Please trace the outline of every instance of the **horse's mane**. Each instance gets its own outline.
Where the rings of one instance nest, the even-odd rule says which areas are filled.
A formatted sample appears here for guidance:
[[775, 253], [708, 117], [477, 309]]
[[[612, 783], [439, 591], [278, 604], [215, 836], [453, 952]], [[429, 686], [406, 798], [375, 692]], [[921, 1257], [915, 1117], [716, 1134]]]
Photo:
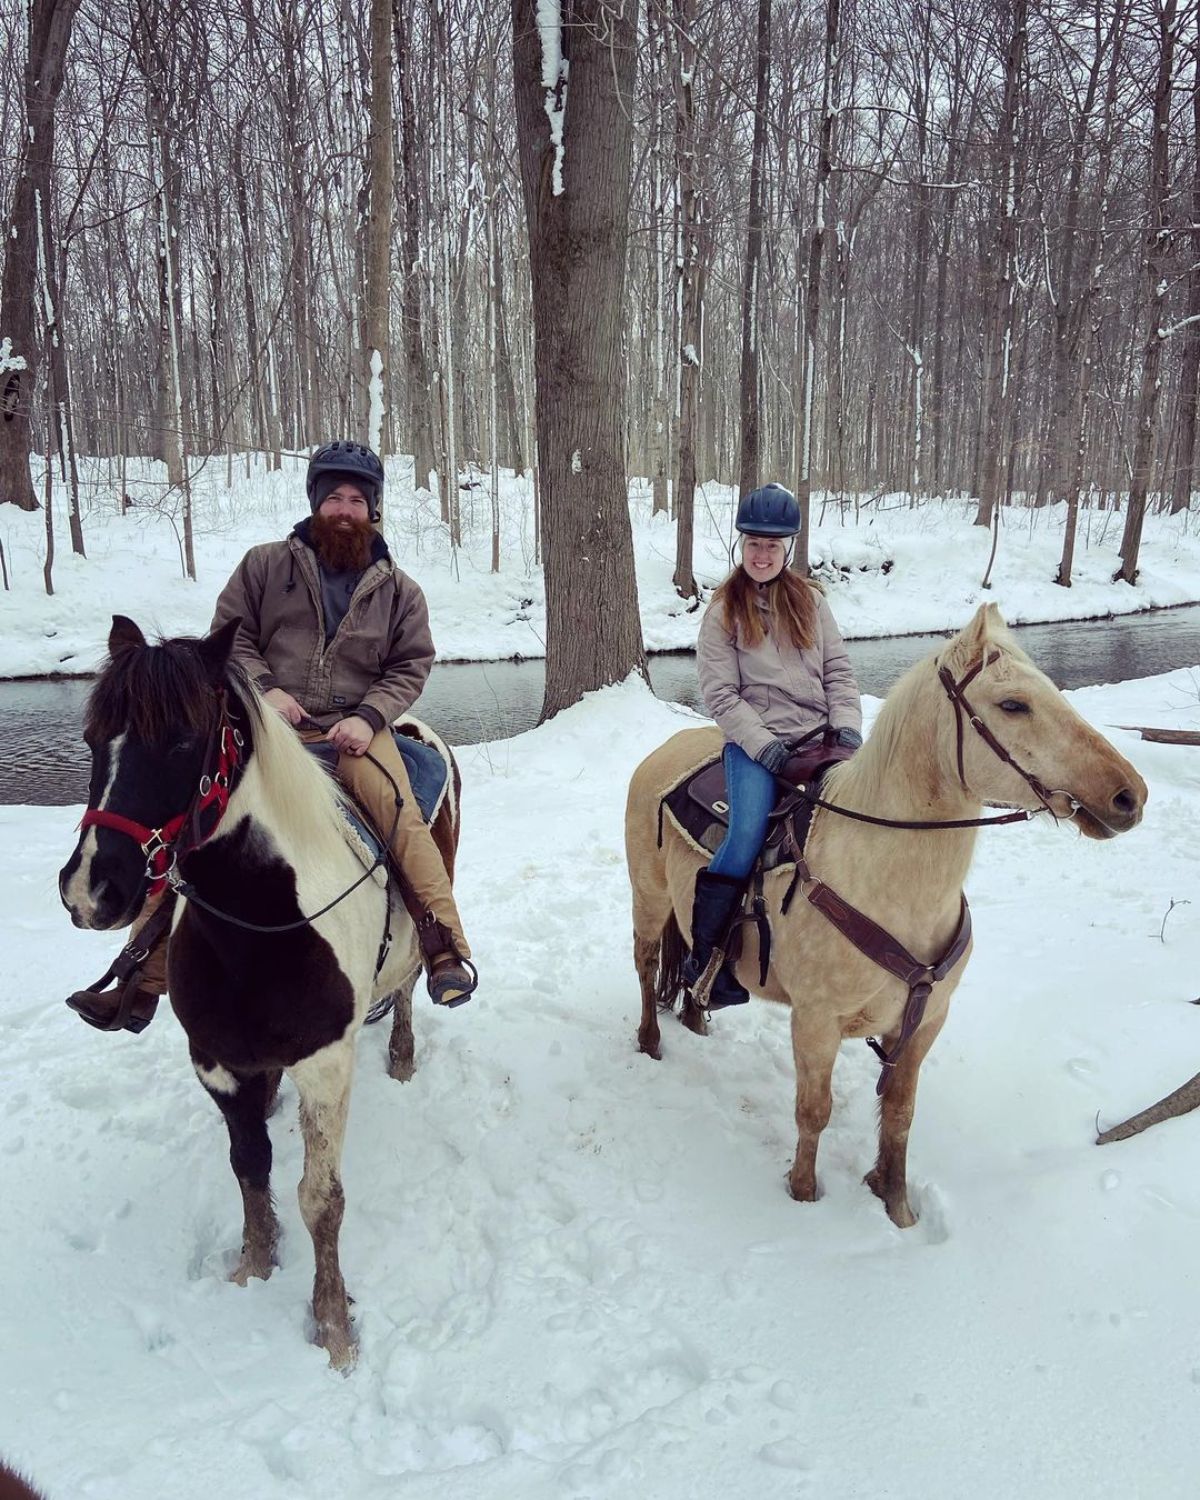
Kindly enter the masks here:
[[[851, 786], [862, 807], [874, 805], [884, 782], [905, 775], [916, 753], [923, 764], [911, 768], [914, 773], [922, 770], [934, 761], [937, 732], [936, 714], [927, 709], [922, 718], [920, 703], [931, 687], [937, 687], [937, 705], [946, 702], [936, 679], [936, 668], [944, 662], [959, 676], [964, 666], [953, 660], [956, 639], [912, 664], [887, 693], [863, 750], [830, 773], [825, 783], [830, 793]], [[999, 654], [984, 671], [1002, 678], [1011, 662], [1036, 667], [1005, 626], [994, 621], [989, 627], [987, 650]]]
[[212, 722], [214, 706], [212, 687], [198, 649], [199, 640], [180, 638], [149, 646], [132, 646], [117, 651], [109, 660], [88, 699], [84, 720], [87, 737], [106, 741], [127, 730], [149, 745], [162, 747], [185, 731], [204, 732]]
[[[228, 669], [229, 684], [250, 720], [254, 749], [253, 764], [257, 766], [265, 793], [270, 799], [273, 821], [292, 834], [314, 864], [320, 864], [345, 846], [341, 809], [347, 799], [339, 784], [314, 755], [305, 749], [285, 720], [265, 703], [242, 669], [231, 663]], [[334, 846], [326, 850], [320, 842], [327, 833]]]

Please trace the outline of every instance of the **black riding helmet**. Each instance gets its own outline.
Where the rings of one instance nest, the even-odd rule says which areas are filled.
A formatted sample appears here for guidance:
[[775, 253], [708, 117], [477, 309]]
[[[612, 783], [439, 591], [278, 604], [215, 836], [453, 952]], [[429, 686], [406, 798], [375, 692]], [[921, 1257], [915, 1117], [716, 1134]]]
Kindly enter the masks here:
[[367, 500], [370, 520], [378, 523], [384, 480], [384, 470], [379, 457], [365, 445], [345, 440], [339, 440], [322, 446], [310, 457], [306, 479], [306, 492], [314, 515], [327, 496], [343, 480], [349, 480], [362, 489]]

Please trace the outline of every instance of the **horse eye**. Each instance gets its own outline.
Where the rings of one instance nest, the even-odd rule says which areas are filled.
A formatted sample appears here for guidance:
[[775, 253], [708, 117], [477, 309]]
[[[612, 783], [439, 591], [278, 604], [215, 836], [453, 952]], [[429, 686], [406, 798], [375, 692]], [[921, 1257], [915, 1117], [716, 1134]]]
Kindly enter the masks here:
[[1003, 711], [1010, 714], [1027, 714], [1031, 711], [1029, 705], [1021, 700], [1009, 699], [1004, 699], [997, 706]]

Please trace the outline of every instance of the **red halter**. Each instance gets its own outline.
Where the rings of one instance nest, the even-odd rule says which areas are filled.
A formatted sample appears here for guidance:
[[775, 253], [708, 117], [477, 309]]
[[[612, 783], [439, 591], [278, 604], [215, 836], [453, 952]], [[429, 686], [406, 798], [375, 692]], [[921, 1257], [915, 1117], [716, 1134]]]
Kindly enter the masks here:
[[[242, 761], [243, 736], [230, 722], [224, 691], [220, 695], [220, 712], [205, 757], [205, 767], [189, 806], [158, 828], [150, 828], [120, 814], [103, 809], [88, 808], [81, 819], [80, 830], [94, 826], [112, 829], [134, 839], [146, 857], [145, 875], [149, 881], [148, 896], [157, 896], [166, 885], [169, 873], [182, 855], [198, 847], [216, 832], [227, 808], [233, 779]], [[190, 836], [179, 849], [175, 847], [185, 827], [190, 829]], [[206, 820], [206, 815], [214, 808], [216, 816]], [[209, 771], [215, 752], [216, 768]]]

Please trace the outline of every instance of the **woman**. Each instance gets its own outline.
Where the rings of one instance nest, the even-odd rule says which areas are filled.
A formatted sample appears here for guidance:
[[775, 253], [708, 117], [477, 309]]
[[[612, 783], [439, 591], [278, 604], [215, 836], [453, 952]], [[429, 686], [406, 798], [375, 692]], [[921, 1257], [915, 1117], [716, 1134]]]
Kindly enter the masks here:
[[[798, 502], [789, 491], [774, 482], [741, 497], [735, 525], [742, 538], [740, 562], [715, 592], [698, 631], [697, 668], [703, 702], [726, 737], [723, 755], [729, 806], [729, 831], [707, 869], [698, 871], [692, 922], [692, 952], [683, 972], [690, 985], [700, 978], [714, 947], [723, 947], [763, 841], [777, 792], [776, 775], [784, 768], [795, 740], [827, 724], [841, 746], [861, 746], [861, 703], [858, 687], [831, 610], [816, 586], [789, 569], [790, 553], [801, 523]], [[707, 1001], [711, 1009], [745, 1002], [750, 998], [726, 964], [717, 975]]]

